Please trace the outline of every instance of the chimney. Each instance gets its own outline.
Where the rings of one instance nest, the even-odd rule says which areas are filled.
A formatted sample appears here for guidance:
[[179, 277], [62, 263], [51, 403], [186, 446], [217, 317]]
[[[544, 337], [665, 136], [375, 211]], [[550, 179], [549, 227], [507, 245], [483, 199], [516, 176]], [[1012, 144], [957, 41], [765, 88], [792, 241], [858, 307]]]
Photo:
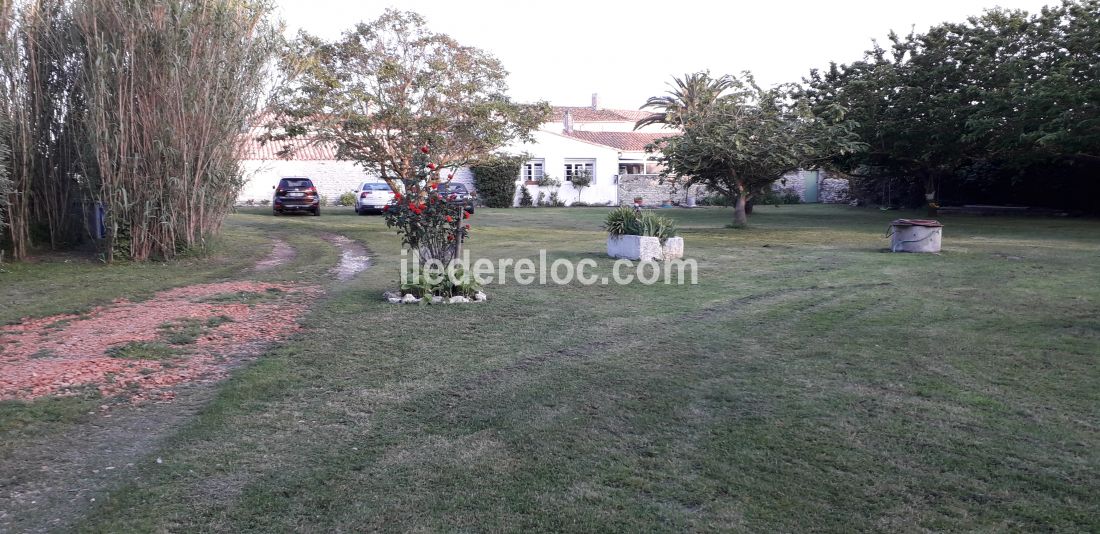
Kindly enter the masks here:
[[566, 110], [563, 119], [563, 123], [564, 133], [569, 134], [573, 133], [573, 118], [570, 110]]
[[599, 109], [599, 100], [598, 93], [594, 93], [592, 94], [591, 103], [591, 107], [594, 111]]

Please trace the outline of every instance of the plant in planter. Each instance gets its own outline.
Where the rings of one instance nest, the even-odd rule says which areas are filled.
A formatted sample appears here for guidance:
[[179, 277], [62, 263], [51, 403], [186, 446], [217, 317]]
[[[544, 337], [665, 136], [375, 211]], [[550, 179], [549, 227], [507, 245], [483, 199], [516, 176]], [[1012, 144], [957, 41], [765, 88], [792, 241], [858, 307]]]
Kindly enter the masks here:
[[603, 227], [609, 233], [607, 244], [609, 256], [644, 261], [678, 258], [683, 256], [683, 239], [677, 236], [678, 232], [675, 224], [671, 219], [646, 211], [637, 212], [631, 207], [619, 207], [608, 214]]

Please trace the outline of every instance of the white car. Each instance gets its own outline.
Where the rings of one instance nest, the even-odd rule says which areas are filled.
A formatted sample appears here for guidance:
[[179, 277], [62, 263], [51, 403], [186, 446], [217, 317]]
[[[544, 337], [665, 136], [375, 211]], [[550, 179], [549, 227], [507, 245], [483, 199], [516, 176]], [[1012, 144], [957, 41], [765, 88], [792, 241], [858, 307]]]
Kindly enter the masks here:
[[391, 204], [394, 200], [394, 194], [389, 185], [383, 182], [363, 182], [355, 192], [356, 198], [356, 202], [355, 209], [357, 214], [362, 215], [373, 212], [380, 213], [384, 206]]

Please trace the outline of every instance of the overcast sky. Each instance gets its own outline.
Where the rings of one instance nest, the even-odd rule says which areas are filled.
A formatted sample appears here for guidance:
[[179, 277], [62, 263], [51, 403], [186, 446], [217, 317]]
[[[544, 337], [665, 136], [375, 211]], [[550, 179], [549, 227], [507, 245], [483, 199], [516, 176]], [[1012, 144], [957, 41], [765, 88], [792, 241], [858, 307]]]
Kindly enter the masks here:
[[875, 38], [883, 40], [891, 29], [903, 34], [915, 26], [919, 32], [944, 21], [959, 21], [996, 6], [1033, 12], [1052, 2], [1040, 0], [930, 0], [897, 2], [893, 0], [825, 0], [798, 2], [759, 0], [744, 2], [714, 0], [616, 1], [586, 0], [522, 1], [505, 2], [437, 0], [280, 0], [282, 16], [291, 32], [300, 28], [332, 40], [356, 22], [374, 20], [387, 6], [419, 12], [435, 31], [449, 34], [461, 43], [485, 49], [500, 59], [509, 72], [512, 98], [522, 101], [548, 100], [555, 105], [589, 105], [592, 93], [599, 93], [601, 107], [637, 109], [648, 96], [664, 93], [672, 76], [707, 69], [716, 75], [751, 70], [764, 85], [800, 80], [811, 68], [826, 68], [830, 60], [847, 62], [858, 59]]

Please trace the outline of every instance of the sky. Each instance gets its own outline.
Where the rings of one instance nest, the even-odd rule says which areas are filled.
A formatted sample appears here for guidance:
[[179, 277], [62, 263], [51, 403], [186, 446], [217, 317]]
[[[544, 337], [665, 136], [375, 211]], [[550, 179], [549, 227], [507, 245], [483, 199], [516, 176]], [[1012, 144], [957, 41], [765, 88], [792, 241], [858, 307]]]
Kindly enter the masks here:
[[365, 0], [279, 0], [279, 11], [291, 34], [300, 29], [331, 40], [358, 22], [372, 20], [389, 7], [419, 12], [434, 31], [449, 34], [464, 45], [479, 47], [498, 57], [508, 71], [511, 98], [524, 102], [547, 100], [556, 105], [588, 106], [595, 92], [603, 108], [638, 109], [648, 97], [665, 93], [673, 77], [702, 70], [718, 75], [750, 70], [762, 85], [799, 81], [813, 68], [827, 68], [831, 60], [843, 63], [858, 60], [876, 38], [883, 42], [891, 29], [905, 34], [915, 27], [919, 32], [942, 22], [958, 22], [996, 6], [1034, 12], [1054, 0], [826, 0], [799, 2], [768, 0], [748, 2], [714, 0], [616, 1], [586, 0], [521, 1]]

